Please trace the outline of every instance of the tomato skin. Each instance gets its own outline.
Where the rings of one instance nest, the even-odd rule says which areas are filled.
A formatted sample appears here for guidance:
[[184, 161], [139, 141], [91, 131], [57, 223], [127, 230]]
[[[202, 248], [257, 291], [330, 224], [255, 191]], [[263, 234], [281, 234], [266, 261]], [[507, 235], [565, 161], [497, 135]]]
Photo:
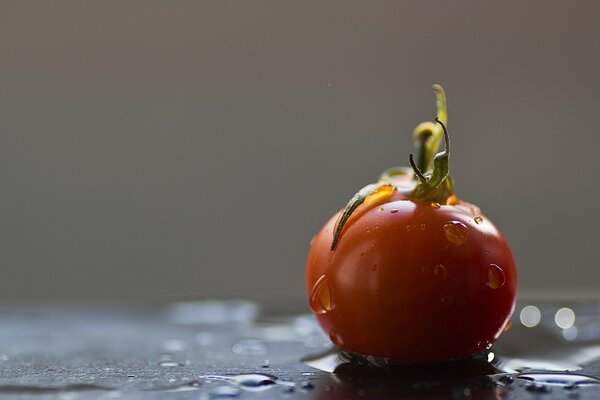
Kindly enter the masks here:
[[337, 214], [328, 221], [313, 239], [306, 264], [306, 290], [319, 323], [338, 347], [347, 351], [401, 363], [439, 362], [466, 356], [486, 349], [503, 331], [513, 312], [516, 298], [517, 276], [512, 254], [504, 238], [494, 225], [473, 206], [467, 203], [440, 206], [397, 198], [390, 202], [371, 208], [345, 226], [335, 249], [330, 251]]

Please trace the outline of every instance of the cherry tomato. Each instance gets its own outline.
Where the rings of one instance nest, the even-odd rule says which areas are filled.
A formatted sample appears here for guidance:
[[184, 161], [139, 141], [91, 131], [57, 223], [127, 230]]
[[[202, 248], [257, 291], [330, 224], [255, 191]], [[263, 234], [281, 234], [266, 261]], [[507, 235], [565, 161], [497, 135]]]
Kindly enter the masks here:
[[517, 274], [510, 248], [502, 235], [489, 219], [474, 205], [458, 200], [452, 191], [452, 182], [448, 175], [447, 163], [449, 154], [447, 131], [440, 119], [445, 134], [446, 150], [433, 158], [429, 155], [420, 158], [424, 167], [433, 166], [431, 173], [423, 173], [410, 156], [415, 171], [413, 185], [407, 188], [405, 174], [401, 186], [388, 178], [366, 187], [353, 198], [344, 209], [334, 215], [313, 238], [306, 265], [306, 287], [310, 305], [319, 322], [334, 344], [343, 350], [382, 360], [401, 363], [441, 362], [470, 355], [488, 349], [508, 325], [515, 305], [517, 285]]

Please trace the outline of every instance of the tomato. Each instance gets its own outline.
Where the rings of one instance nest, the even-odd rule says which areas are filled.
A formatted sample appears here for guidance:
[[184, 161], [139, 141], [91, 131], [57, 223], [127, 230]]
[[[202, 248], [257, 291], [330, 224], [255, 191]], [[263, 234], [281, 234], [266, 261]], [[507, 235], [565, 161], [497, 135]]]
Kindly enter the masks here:
[[[306, 287], [310, 305], [319, 322], [334, 344], [343, 350], [382, 360], [403, 363], [441, 362], [466, 356], [482, 351], [489, 347], [507, 327], [515, 305], [517, 285], [516, 267], [508, 244], [496, 227], [476, 206], [459, 200], [453, 193], [446, 166], [442, 178], [436, 177], [436, 168], [445, 162], [439, 154], [429, 162], [434, 166], [431, 173], [423, 174], [410, 157], [416, 174], [411, 188], [383, 181], [366, 188], [352, 199], [346, 208], [335, 214], [313, 238], [306, 265]], [[447, 146], [446, 163], [450, 152]], [[435, 186], [426, 184], [435, 180]]]

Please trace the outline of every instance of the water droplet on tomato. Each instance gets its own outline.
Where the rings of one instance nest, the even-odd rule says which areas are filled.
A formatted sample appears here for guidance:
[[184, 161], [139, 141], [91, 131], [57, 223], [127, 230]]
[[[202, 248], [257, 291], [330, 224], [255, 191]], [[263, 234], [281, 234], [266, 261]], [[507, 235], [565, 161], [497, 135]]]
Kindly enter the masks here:
[[490, 288], [495, 289], [502, 287], [505, 283], [506, 278], [504, 273], [498, 265], [494, 264], [490, 264], [488, 268], [487, 275], [488, 280], [487, 284]]
[[406, 225], [406, 231], [409, 232], [411, 231], [411, 226], [410, 225]]
[[369, 234], [370, 233], [370, 229], [366, 229], [365, 233]]
[[467, 226], [461, 222], [457, 221], [452, 221], [445, 224], [443, 228], [446, 238], [452, 243], [456, 245], [460, 245], [464, 243], [467, 239], [469, 234]]
[[423, 231], [426, 229], [426, 224], [421, 224], [420, 226], [420, 230]]
[[398, 212], [398, 209], [391, 209], [390, 212], [392, 214], [394, 214]]
[[374, 228], [376, 229], [374, 230], [378, 230], [380, 227], [380, 225], [376, 224]]
[[444, 280], [447, 278], [448, 274], [447, 270], [445, 266], [441, 264], [438, 264], [434, 266], [433, 270], [433, 274], [436, 279]]
[[474, 220], [477, 224], [481, 224], [483, 222], [483, 218], [480, 216], [478, 216], [474, 218]]
[[440, 204], [436, 202], [433, 202], [429, 205], [434, 209], [438, 209], [440, 208]]
[[384, 211], [384, 208], [383, 207], [379, 207], [378, 206], [377, 211], [380, 212]]
[[331, 291], [328, 279], [325, 275], [322, 275], [315, 284], [312, 289], [309, 303], [311, 308], [315, 313], [319, 314], [323, 314], [334, 309], [336, 305], [332, 302], [331, 295]]

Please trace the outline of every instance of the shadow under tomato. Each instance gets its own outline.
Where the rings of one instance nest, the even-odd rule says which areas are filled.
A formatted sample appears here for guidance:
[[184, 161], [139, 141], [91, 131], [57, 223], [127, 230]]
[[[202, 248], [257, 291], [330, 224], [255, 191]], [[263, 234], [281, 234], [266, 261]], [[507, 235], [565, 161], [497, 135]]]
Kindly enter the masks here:
[[326, 353], [304, 359], [309, 366], [316, 359], [327, 359], [324, 365], [333, 366], [329, 374], [320, 375], [318, 381], [319, 390], [315, 392], [314, 399], [340, 400], [351, 399], [401, 399], [405, 398], [416, 399], [499, 399], [504, 388], [498, 387], [489, 376], [500, 372], [493, 364], [487, 361], [486, 353], [465, 359], [439, 364], [405, 365], [386, 365], [378, 366], [363, 358], [349, 355], [335, 350]]

